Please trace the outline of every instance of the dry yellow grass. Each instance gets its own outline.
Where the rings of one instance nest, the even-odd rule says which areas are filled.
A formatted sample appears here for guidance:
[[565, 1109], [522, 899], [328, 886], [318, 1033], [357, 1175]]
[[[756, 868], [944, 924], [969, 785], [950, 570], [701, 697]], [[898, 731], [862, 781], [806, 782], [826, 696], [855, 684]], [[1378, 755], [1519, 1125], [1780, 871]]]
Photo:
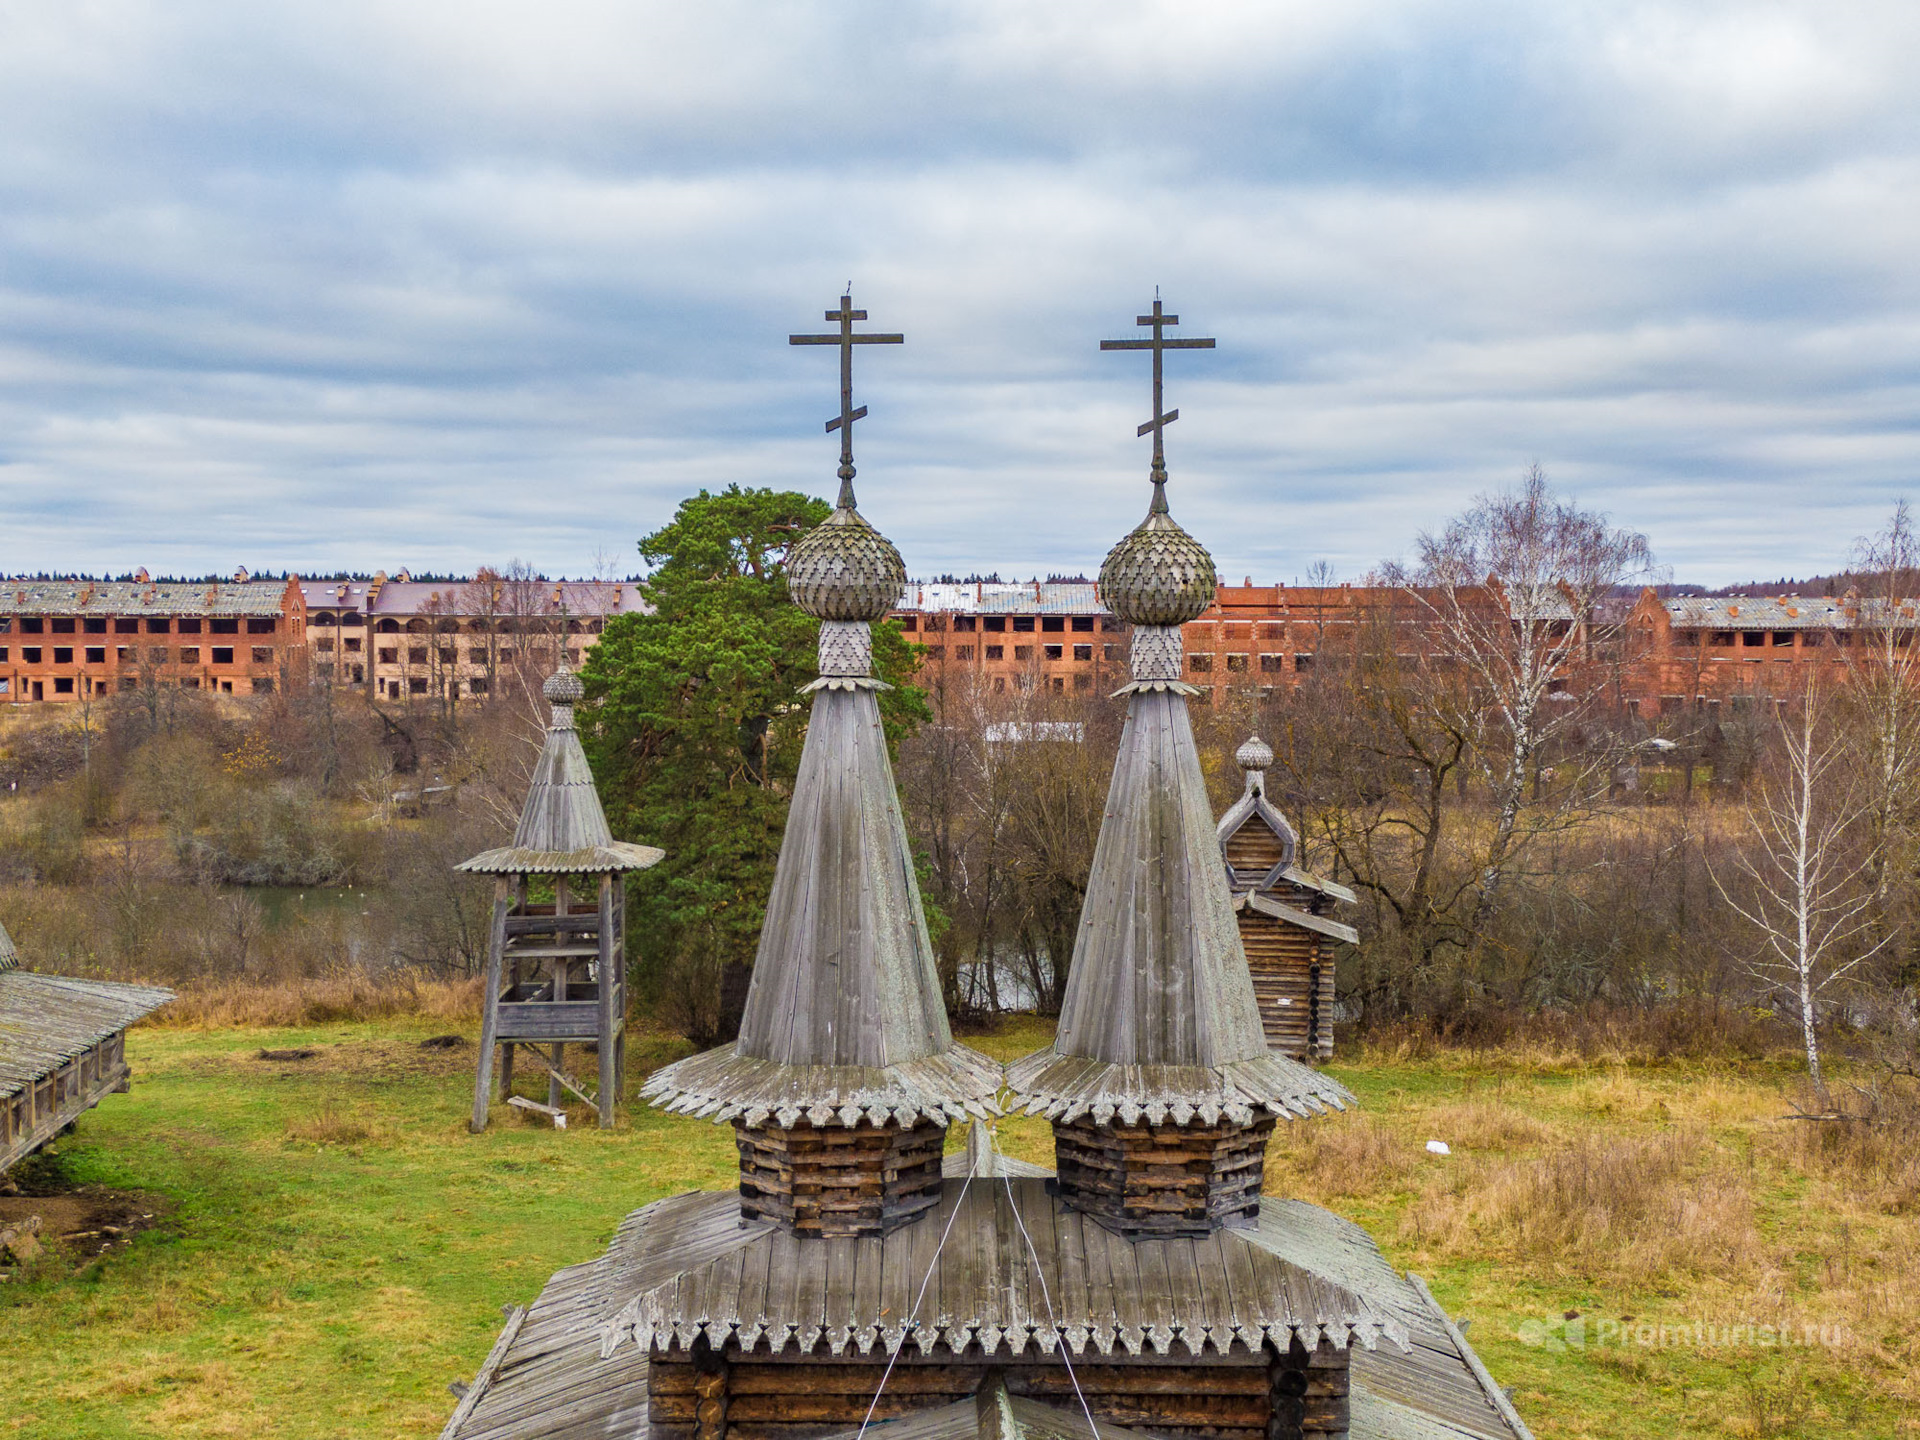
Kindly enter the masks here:
[[478, 979], [435, 980], [402, 973], [382, 979], [357, 975], [265, 982], [234, 980], [181, 987], [175, 1000], [144, 1023], [165, 1027], [207, 1029], [242, 1028], [302, 1028], [317, 1025], [377, 1020], [442, 1021], [453, 1027], [478, 1020], [482, 982]]

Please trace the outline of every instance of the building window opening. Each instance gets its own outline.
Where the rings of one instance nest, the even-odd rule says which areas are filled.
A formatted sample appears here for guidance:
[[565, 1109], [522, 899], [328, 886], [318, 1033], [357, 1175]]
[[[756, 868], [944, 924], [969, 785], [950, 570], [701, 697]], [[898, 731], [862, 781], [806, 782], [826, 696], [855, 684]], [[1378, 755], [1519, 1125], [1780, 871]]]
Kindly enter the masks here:
[[1075, 661], [1092, 661], [1092, 644], [1076, 644], [1073, 648], [1073, 657]]
[[21, 620], [21, 632], [27, 634], [44, 634], [44, 620], [38, 617], [26, 617]]
[[955, 645], [954, 652], [956, 660], [963, 661], [971, 661], [974, 657], [974, 646], [970, 644]]
[[1260, 668], [1263, 673], [1280, 673], [1284, 671], [1284, 654], [1261, 654], [1260, 659]]
[[51, 623], [51, 632], [57, 634], [74, 634], [76, 629], [75, 622], [72, 618], [54, 618]]
[[1044, 653], [1044, 658], [1050, 661], [1056, 661], [1063, 658], [1063, 646], [1059, 644], [1048, 644], [1043, 647]]
[[177, 624], [177, 632], [181, 634], [199, 634], [202, 630], [202, 621], [197, 618], [181, 618]]
[[955, 631], [974, 632], [977, 627], [976, 617], [968, 615], [961, 615], [953, 617], [953, 628]]
[[1035, 628], [1034, 616], [1017, 616], [1012, 619], [1012, 629], [1017, 632], [1032, 633]]
[[1007, 628], [1005, 616], [989, 616], [983, 618], [983, 628], [989, 632], [1004, 632]]
[[1295, 654], [1294, 659], [1294, 668], [1296, 672], [1304, 672], [1311, 669], [1315, 659], [1314, 654]]
[[169, 634], [170, 623], [166, 618], [149, 618], [145, 621], [147, 634]]
[[44, 653], [41, 647], [23, 647], [22, 652], [23, 663], [30, 664], [40, 664]]
[[212, 662], [216, 664], [229, 665], [233, 663], [234, 652], [232, 647], [213, 647], [212, 652]]
[[54, 664], [59, 665], [72, 665], [74, 652], [72, 647], [68, 646], [54, 647]]
[[1043, 617], [1041, 621], [1041, 628], [1043, 632], [1055, 633], [1065, 631], [1065, 617]]
[[985, 659], [990, 660], [1001, 660], [1004, 655], [1004, 645], [986, 645], [985, 650]]
[[917, 628], [917, 618], [911, 614], [898, 617], [902, 632], [913, 633]]
[[65, 694], [70, 695], [74, 693], [74, 677], [57, 677], [54, 681], [54, 693], [59, 694]]
[[85, 647], [85, 661], [89, 664], [106, 664], [106, 650], [104, 646], [98, 647]]
[[1757, 631], [1741, 632], [1741, 643], [1743, 647], [1750, 648], [1762, 646], [1766, 641], [1766, 633]]
[[1249, 657], [1245, 654], [1228, 654], [1227, 659], [1227, 670], [1231, 672], [1246, 672], [1249, 668]]
[[1190, 672], [1210, 672], [1213, 668], [1213, 656], [1209, 654], [1193, 654], [1188, 657]]
[[1074, 632], [1083, 633], [1091, 633], [1094, 629], [1094, 617], [1088, 616], [1072, 617], [1071, 628]]
[[1030, 645], [1015, 645], [1014, 650], [1014, 657], [1016, 661], [1024, 661], [1031, 660], [1034, 648]]
[[273, 651], [271, 647], [251, 646], [251, 662], [257, 664], [270, 664], [273, 660]]
[[84, 632], [90, 634], [107, 634], [107, 621], [105, 617], [98, 618], [86, 618], [83, 622]]

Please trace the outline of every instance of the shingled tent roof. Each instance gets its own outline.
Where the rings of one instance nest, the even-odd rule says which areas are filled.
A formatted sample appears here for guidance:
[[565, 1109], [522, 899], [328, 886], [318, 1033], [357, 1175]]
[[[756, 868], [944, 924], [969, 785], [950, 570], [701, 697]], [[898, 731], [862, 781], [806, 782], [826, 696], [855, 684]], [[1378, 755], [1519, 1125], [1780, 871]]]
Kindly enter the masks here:
[[575, 727], [573, 704], [583, 695], [582, 683], [563, 666], [545, 683], [545, 694], [552, 703], [552, 716], [512, 844], [477, 855], [455, 867], [462, 872], [496, 874], [551, 874], [624, 872], [649, 868], [664, 858], [665, 852], [652, 846], [614, 841]]
[[17, 952], [11, 939], [4, 926], [0, 924], [0, 971], [13, 969], [17, 964]]
[[[670, 1111], [780, 1125], [943, 1121], [992, 1112], [1002, 1073], [999, 1064], [953, 1041], [888, 753], [869, 662], [869, 618], [884, 613], [899, 593], [867, 551], [891, 547], [861, 522], [871, 539], [850, 551], [852, 524], [819, 527], [833, 553], [789, 562], [816, 578], [794, 592], [802, 608], [823, 618], [822, 679], [810, 687], [813, 706], [736, 1043], [676, 1063], [654, 1073], [640, 1093]], [[843, 489], [842, 510], [852, 513], [850, 491]]]

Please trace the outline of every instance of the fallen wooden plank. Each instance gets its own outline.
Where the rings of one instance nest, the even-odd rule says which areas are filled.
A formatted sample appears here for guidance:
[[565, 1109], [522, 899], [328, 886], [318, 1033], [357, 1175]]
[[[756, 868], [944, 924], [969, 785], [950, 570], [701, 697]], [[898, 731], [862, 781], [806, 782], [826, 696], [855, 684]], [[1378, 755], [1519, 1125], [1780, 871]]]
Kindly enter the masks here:
[[566, 1129], [566, 1114], [564, 1110], [519, 1096], [510, 1096], [506, 1102], [510, 1106], [542, 1114], [551, 1118], [556, 1129]]

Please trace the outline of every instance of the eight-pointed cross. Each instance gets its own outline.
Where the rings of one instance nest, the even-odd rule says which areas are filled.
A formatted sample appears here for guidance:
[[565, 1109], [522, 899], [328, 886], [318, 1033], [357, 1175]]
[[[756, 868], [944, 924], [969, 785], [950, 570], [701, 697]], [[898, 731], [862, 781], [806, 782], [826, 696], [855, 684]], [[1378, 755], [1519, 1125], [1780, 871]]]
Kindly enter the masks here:
[[1179, 324], [1179, 316], [1164, 314], [1161, 300], [1156, 297], [1151, 314], [1136, 317], [1139, 326], [1152, 326], [1152, 339], [1110, 340], [1100, 342], [1102, 350], [1152, 350], [1153, 419], [1139, 426], [1136, 434], [1143, 437], [1151, 431], [1154, 437], [1151, 477], [1155, 487], [1154, 509], [1165, 509], [1163, 486], [1166, 478], [1163, 439], [1164, 426], [1180, 417], [1178, 409], [1163, 412], [1163, 352], [1167, 349], [1192, 349], [1215, 348], [1214, 338], [1193, 338], [1171, 339], [1164, 336], [1164, 327]]
[[867, 416], [866, 406], [854, 408], [852, 402], [852, 346], [862, 344], [902, 344], [903, 334], [853, 333], [853, 321], [867, 319], [867, 311], [852, 308], [850, 291], [842, 296], [838, 310], [824, 313], [825, 320], [839, 323], [838, 334], [810, 335], [789, 335], [792, 345], [839, 345], [840, 351], [841, 414], [825, 423], [827, 433], [840, 429], [842, 437], [841, 462], [838, 473], [841, 483], [838, 506], [851, 510], [855, 505], [852, 484], [855, 472], [852, 460], [852, 422]]

